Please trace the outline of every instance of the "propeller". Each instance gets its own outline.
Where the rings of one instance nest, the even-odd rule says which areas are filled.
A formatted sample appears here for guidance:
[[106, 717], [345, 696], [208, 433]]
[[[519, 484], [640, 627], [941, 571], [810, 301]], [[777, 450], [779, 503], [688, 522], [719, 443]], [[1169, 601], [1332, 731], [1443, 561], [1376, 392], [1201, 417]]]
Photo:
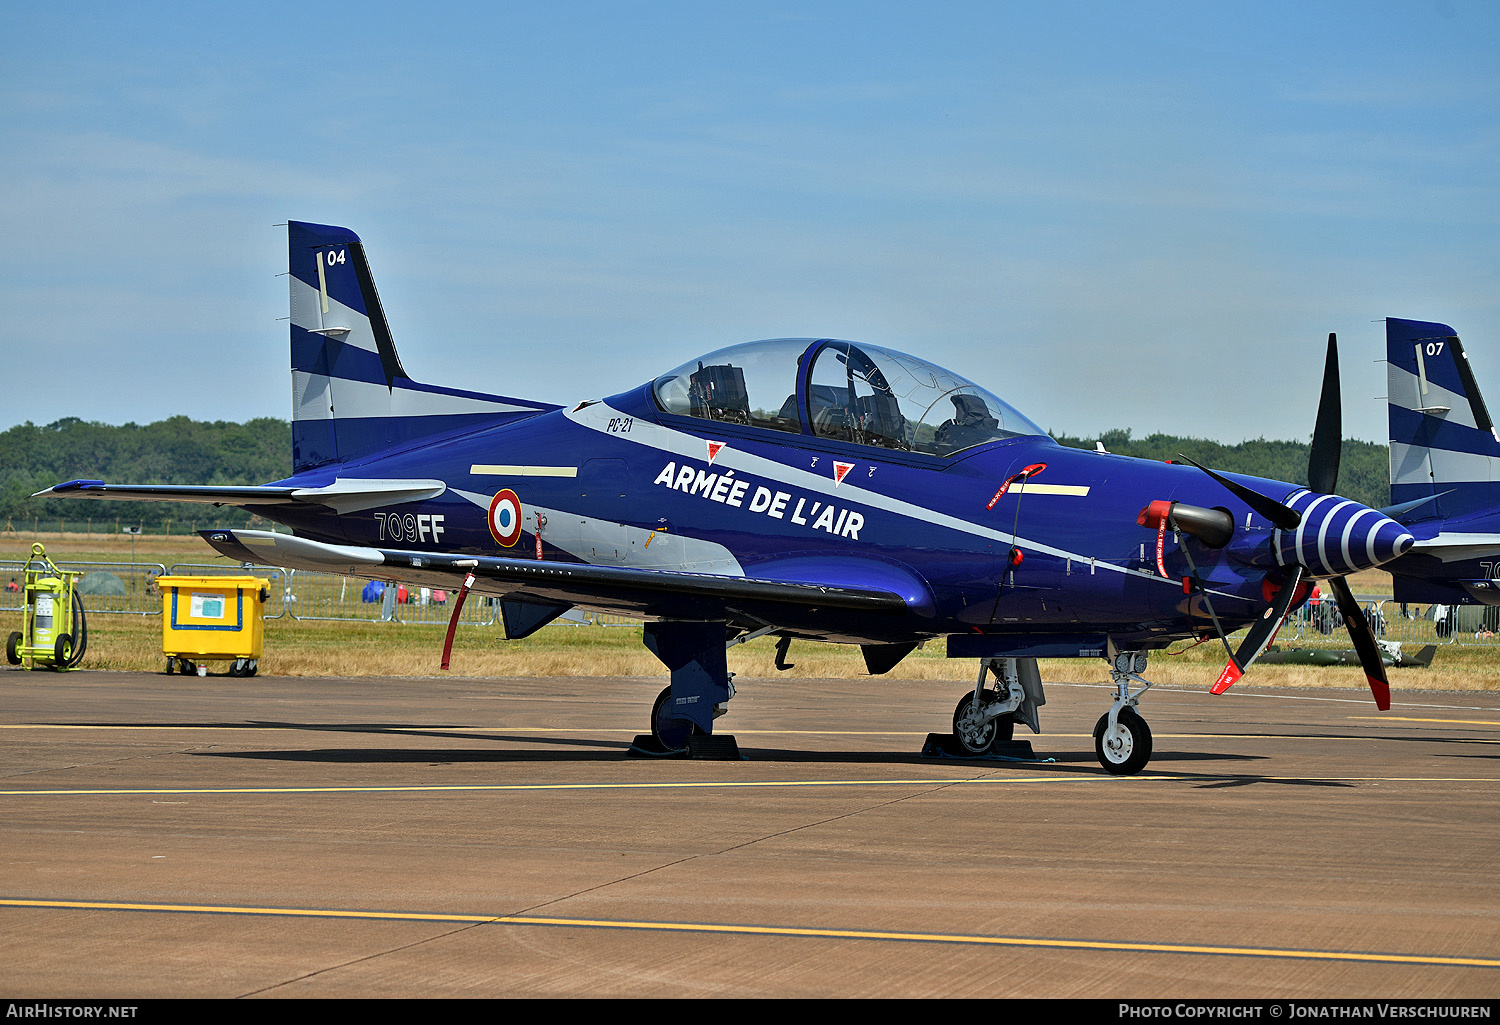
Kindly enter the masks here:
[[1221, 694], [1234, 684], [1270, 644], [1283, 622], [1306, 574], [1305, 567], [1295, 566], [1290, 570], [1289, 578], [1276, 594], [1264, 613], [1253, 625], [1238, 650], [1232, 654], [1231, 659], [1210, 691], [1215, 694]]
[[[1341, 443], [1341, 404], [1336, 335], [1330, 332], [1319, 407], [1309, 457], [1308, 490], [1320, 496], [1334, 496], [1337, 485]], [[1287, 566], [1287, 578], [1260, 619], [1255, 622], [1211, 691], [1219, 695], [1235, 683], [1271, 643], [1313, 567], [1295, 561]], [[1331, 575], [1326, 579], [1335, 596], [1377, 705], [1382, 711], [1390, 708], [1390, 692], [1385, 668], [1374, 634], [1344, 575]], [[1282, 531], [1296, 531], [1307, 513], [1326, 498], [1314, 498], [1301, 512], [1200, 465], [1193, 463]], [[1396, 555], [1410, 542], [1408, 534], [1404, 545], [1400, 537], [1388, 542]], [[1383, 524], [1377, 524], [1369, 534], [1372, 552]], [[1294, 551], [1301, 555], [1305, 551], [1300, 532]], [[1352, 532], [1354, 521], [1350, 519], [1345, 534]], [[1329, 559], [1321, 557], [1326, 574]]]

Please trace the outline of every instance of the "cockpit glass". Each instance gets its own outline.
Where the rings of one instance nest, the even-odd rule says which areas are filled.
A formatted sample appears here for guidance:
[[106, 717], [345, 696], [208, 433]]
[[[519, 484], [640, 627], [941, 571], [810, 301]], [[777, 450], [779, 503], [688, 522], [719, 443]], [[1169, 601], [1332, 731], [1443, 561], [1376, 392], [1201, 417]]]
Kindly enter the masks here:
[[742, 344], [722, 349], [681, 366], [654, 381], [653, 391], [660, 407], [666, 412], [793, 433], [802, 431], [796, 393], [798, 360], [808, 344], [807, 339], [785, 339]]
[[1045, 434], [1039, 427], [992, 394], [953, 373], [914, 357], [874, 346], [840, 341], [829, 343], [818, 355], [812, 371], [809, 399], [813, 432], [819, 436], [902, 451], [913, 451], [936, 456], [950, 456], [986, 442], [1019, 436]]
[[810, 347], [818, 349], [806, 398], [812, 433], [820, 437], [895, 450], [947, 457], [993, 440], [1045, 434], [1040, 428], [997, 397], [969, 381], [928, 362], [892, 350], [844, 341], [812, 342], [807, 339], [778, 339], [731, 346], [691, 361], [658, 378], [651, 387], [657, 403], [666, 413], [800, 434], [803, 414], [797, 394], [799, 360]]

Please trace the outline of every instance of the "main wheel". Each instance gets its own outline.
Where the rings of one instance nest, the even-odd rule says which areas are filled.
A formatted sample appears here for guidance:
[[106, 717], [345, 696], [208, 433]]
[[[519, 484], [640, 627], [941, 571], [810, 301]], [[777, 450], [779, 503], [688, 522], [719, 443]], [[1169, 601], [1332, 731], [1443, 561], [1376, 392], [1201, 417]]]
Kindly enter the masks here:
[[[953, 717], [953, 732], [960, 745], [970, 754], [979, 755], [989, 753], [997, 742], [1007, 742], [1013, 738], [1014, 720], [1007, 715], [985, 721], [981, 721], [981, 713], [973, 705], [974, 693], [970, 690], [958, 702]], [[982, 693], [982, 707], [998, 700], [997, 692], [986, 688]]]
[[74, 649], [71, 635], [64, 633], [57, 637], [54, 647], [54, 660], [53, 669], [59, 671], [66, 669], [72, 656]]
[[1107, 737], [1109, 715], [1105, 713], [1096, 725], [1094, 731], [1096, 754], [1101, 764], [1111, 775], [1132, 775], [1142, 770], [1149, 760], [1152, 752], [1152, 737], [1146, 722], [1132, 707], [1126, 706], [1119, 711], [1115, 730]]
[[11, 665], [18, 665], [22, 662], [19, 650], [22, 640], [22, 633], [16, 630], [9, 635], [6, 646], [6, 656], [7, 662]]
[[666, 712], [670, 706], [671, 688], [669, 685], [659, 694], [654, 703], [651, 715], [652, 736], [667, 750], [679, 750], [686, 747], [689, 736], [701, 732], [697, 725], [691, 721], [669, 717]]

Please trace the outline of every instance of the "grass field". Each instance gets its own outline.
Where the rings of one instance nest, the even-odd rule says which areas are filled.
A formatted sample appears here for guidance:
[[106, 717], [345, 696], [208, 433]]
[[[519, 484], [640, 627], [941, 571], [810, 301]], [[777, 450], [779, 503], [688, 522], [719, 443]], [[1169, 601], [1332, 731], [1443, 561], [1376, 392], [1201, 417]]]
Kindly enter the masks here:
[[[418, 676], [438, 674], [445, 626], [370, 622], [311, 622], [285, 617], [266, 621], [261, 673], [273, 675]], [[666, 671], [641, 644], [641, 627], [553, 625], [522, 641], [505, 641], [500, 626], [465, 626], [456, 633], [451, 673], [476, 677], [552, 676], [563, 675], [667, 677]], [[96, 615], [89, 618], [90, 638], [83, 668], [160, 672], [164, 667], [160, 616]], [[730, 670], [747, 677], [829, 678], [865, 675], [860, 650], [851, 646], [793, 642], [789, 659], [796, 667], [783, 675], [774, 668], [774, 640], [765, 638], [732, 648], [729, 655]], [[1452, 691], [1500, 689], [1500, 648], [1442, 644], [1431, 669], [1391, 669], [1391, 688]], [[1226, 662], [1223, 646], [1215, 642], [1184, 651], [1153, 654], [1147, 678], [1157, 683], [1208, 687]], [[1358, 668], [1256, 665], [1247, 681], [1261, 687], [1364, 687]], [[129, 538], [97, 535], [40, 535], [49, 555], [60, 561], [130, 561]], [[932, 643], [911, 655], [883, 678], [971, 681], [976, 670], [974, 660], [947, 660], [941, 643]], [[161, 563], [221, 561], [203, 545], [189, 538], [141, 536], [135, 540], [136, 559]], [[1103, 660], [1058, 660], [1042, 663], [1043, 680], [1108, 683]], [[0, 560], [25, 559], [33, 539], [28, 535], [0, 534]], [[1389, 593], [1389, 576], [1372, 570], [1353, 580], [1356, 593]], [[0, 637], [20, 628], [20, 613], [0, 611]], [[224, 663], [209, 668], [222, 672]]]

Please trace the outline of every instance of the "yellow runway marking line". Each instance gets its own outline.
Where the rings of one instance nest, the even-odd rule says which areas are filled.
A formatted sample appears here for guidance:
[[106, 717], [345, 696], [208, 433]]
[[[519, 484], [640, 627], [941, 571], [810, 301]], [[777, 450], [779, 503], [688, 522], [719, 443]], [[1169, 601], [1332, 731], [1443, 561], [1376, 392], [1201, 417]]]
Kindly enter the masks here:
[[1500, 726], [1500, 721], [1494, 720], [1477, 720], [1430, 718], [1383, 716], [1350, 716], [1351, 719], [1387, 722], [1409, 722], [1470, 725], [1493, 726]]
[[549, 917], [225, 906], [41, 900], [0, 898], [0, 906], [33, 909], [121, 911], [452, 923], [588, 928], [651, 932], [704, 933], [991, 946], [1271, 958], [1280, 959], [1466, 967], [1500, 968], [1500, 959], [1371, 952], [1322, 951], [1305, 949], [1186, 944], [1145, 943], [1097, 940], [768, 926], [762, 925], [639, 921]]

